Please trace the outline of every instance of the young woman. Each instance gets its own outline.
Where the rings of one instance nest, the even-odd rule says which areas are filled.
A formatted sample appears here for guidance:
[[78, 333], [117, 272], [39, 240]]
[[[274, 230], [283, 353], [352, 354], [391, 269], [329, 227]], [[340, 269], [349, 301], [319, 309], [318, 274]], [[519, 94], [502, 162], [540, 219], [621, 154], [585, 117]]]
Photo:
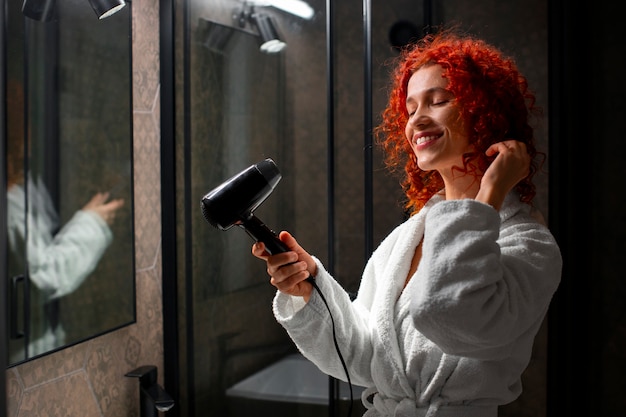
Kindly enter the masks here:
[[[353, 301], [316, 258], [307, 253], [287, 231], [279, 235], [290, 251], [270, 256], [262, 243], [253, 244], [252, 254], [266, 261], [271, 284], [278, 289], [273, 308], [277, 320], [284, 326], [300, 351], [326, 373], [346, 381], [346, 375], [332, 338], [333, 325], [351, 382], [367, 387], [362, 396], [367, 416], [397, 416], [496, 417], [498, 406], [515, 400], [522, 392], [521, 375], [530, 360], [533, 342], [560, 280], [562, 261], [557, 243], [531, 205], [536, 190], [532, 182], [540, 162], [529, 121], [535, 99], [513, 61], [491, 45], [472, 37], [441, 31], [402, 51], [394, 74], [390, 99], [377, 133], [386, 154], [387, 165], [393, 170], [404, 168], [404, 186], [410, 218], [390, 233], [375, 251], [365, 267], [357, 298]], [[313, 276], [317, 290], [306, 279]]]

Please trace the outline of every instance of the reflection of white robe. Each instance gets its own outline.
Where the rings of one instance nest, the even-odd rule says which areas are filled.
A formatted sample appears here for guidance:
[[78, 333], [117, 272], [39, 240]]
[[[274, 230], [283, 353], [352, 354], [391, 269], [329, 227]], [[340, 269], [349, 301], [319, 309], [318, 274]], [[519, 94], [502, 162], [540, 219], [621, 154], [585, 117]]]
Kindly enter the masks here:
[[[362, 396], [369, 417], [387, 416], [406, 417], [440, 416], [447, 417], [495, 417], [498, 406], [513, 401], [521, 392], [521, 375], [530, 360], [533, 342], [560, 280], [562, 260], [559, 249], [550, 231], [531, 216], [529, 206], [518, 201], [517, 196], [511, 192], [499, 213], [489, 206], [471, 199], [443, 201], [437, 195], [418, 213], [396, 228], [374, 252], [365, 269], [357, 299], [351, 303], [348, 294], [320, 265], [316, 281], [331, 308], [340, 347], [353, 383], [367, 388]], [[331, 323], [327, 308], [315, 290], [308, 303], [304, 304], [301, 298], [278, 293], [274, 301], [274, 313], [304, 355], [326, 373], [345, 381], [346, 377], [333, 344]], [[415, 249], [423, 237], [421, 262], [407, 287], [403, 289]]]
[[[102, 217], [91, 211], [79, 210], [61, 229], [58, 233], [54, 234], [58, 226], [58, 218], [47, 190], [41, 182], [28, 181], [28, 215], [26, 211], [25, 189], [21, 186], [15, 185], [8, 190], [7, 209], [7, 225], [9, 245], [20, 259], [28, 258], [28, 275], [31, 281], [48, 299], [41, 302], [61, 297], [72, 292], [81, 285], [89, 274], [93, 271], [112, 240], [112, 232]], [[64, 343], [64, 332], [60, 323], [54, 333], [49, 329], [43, 329], [43, 334], [31, 341], [29, 347], [29, 356], [45, 352]], [[26, 232], [28, 235], [25, 255], [19, 243], [25, 241]], [[26, 230], [26, 218], [29, 222]]]

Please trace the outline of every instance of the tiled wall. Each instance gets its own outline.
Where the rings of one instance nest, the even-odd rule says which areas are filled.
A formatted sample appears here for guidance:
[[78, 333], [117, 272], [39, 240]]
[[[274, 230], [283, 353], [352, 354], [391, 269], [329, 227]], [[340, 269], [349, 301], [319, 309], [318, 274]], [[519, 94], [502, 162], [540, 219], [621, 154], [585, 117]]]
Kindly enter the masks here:
[[[136, 323], [119, 330], [12, 368], [6, 370], [8, 417], [49, 416], [84, 417], [131, 417], [139, 415], [138, 380], [123, 376], [141, 365], [156, 365], [161, 372], [163, 365], [161, 291], [160, 203], [159, 106], [159, 9], [157, 0], [133, 0], [132, 5], [133, 101], [134, 168], [137, 316]], [[163, 382], [161, 373], [158, 382]]]

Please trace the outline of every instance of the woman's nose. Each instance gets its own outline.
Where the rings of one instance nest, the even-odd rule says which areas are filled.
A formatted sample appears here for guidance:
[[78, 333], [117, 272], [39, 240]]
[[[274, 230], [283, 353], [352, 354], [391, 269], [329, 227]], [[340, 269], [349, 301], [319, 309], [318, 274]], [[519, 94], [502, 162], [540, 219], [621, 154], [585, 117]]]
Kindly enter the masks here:
[[418, 109], [409, 117], [409, 124], [414, 127], [420, 126], [426, 124], [428, 120], [428, 117], [423, 112]]

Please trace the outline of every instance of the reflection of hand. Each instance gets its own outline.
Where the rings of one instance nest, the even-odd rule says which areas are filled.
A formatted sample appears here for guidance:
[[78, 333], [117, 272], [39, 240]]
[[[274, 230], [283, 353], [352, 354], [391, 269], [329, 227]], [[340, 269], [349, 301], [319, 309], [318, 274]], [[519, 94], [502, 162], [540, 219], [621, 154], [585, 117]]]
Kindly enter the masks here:
[[110, 225], [114, 222], [116, 211], [124, 205], [124, 199], [116, 199], [106, 202], [109, 198], [109, 192], [99, 192], [93, 196], [89, 202], [83, 207], [83, 210], [90, 210], [101, 216], [106, 223]]

